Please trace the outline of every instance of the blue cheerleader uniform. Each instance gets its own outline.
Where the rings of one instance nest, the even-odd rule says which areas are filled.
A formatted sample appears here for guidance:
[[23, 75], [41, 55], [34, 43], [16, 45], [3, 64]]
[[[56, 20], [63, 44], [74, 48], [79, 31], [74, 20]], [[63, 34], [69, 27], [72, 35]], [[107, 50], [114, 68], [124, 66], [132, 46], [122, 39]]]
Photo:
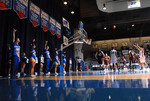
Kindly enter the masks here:
[[36, 53], [35, 49], [32, 48], [31, 53], [30, 63], [31, 62], [35, 62], [36, 64]]
[[19, 65], [20, 53], [20, 47], [15, 41], [13, 44], [13, 48], [12, 52], [13, 50], [12, 55], [12, 65], [11, 78], [16, 78], [16, 73], [17, 75]]
[[50, 53], [46, 48], [45, 51], [45, 71], [44, 71], [46, 75], [49, 71], [50, 61]]

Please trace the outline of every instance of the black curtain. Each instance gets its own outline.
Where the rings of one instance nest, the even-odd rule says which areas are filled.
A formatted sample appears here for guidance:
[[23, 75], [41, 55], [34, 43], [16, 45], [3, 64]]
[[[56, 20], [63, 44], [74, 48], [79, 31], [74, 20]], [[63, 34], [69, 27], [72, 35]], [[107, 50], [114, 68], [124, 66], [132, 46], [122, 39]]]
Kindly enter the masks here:
[[[28, 58], [29, 58], [30, 54], [30, 44], [32, 43], [32, 39], [35, 38], [36, 40], [36, 47], [37, 57], [39, 57], [42, 53], [43, 55], [44, 44], [47, 39], [49, 43], [47, 44], [50, 46], [50, 50], [52, 59], [54, 59], [55, 55], [55, 53], [54, 49], [57, 48], [59, 49], [62, 42], [62, 37], [59, 39], [51, 34], [50, 31], [44, 32], [40, 26], [36, 27], [33, 27], [32, 23], [28, 20], [30, 19], [28, 18], [20, 20], [18, 16], [13, 10], [6, 10], [2, 11], [1, 9], [0, 14], [0, 75], [4, 76], [7, 75], [8, 69], [7, 64], [8, 66], [8, 44], [12, 43], [12, 32], [13, 28], [17, 28], [16, 37], [19, 37], [21, 41], [20, 43], [21, 49], [21, 53], [25, 52]], [[44, 11], [54, 18], [55, 19], [60, 23], [62, 24], [62, 21], [62, 17], [64, 17], [69, 21], [72, 32], [74, 28], [78, 26], [77, 25], [79, 20], [79, 15], [71, 15], [69, 12], [65, 11], [63, 6], [61, 0], [31, 0], [32, 2], [38, 6]], [[66, 49], [67, 53], [67, 59], [69, 62], [69, 58], [72, 57], [73, 57], [73, 46], [70, 47]], [[65, 30], [65, 29], [62, 25], [62, 34], [66, 35]], [[68, 64], [67, 66], [67, 71], [68, 69]]]

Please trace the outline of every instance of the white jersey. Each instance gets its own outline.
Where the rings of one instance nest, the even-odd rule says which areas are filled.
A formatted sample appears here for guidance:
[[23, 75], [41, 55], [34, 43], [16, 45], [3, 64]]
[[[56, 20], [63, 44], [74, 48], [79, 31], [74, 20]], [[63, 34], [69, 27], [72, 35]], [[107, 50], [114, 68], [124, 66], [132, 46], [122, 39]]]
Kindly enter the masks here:
[[41, 63], [44, 63], [44, 57], [41, 57]]
[[80, 59], [79, 57], [77, 60], [77, 63], [81, 63], [82, 61], [81, 57]]
[[144, 63], [145, 62], [145, 58], [144, 51], [139, 51], [140, 63]]
[[117, 51], [113, 49], [113, 50], [110, 51], [111, 61], [111, 63], [117, 63], [117, 56], [116, 55]]
[[69, 64], [72, 65], [72, 60], [69, 60]]

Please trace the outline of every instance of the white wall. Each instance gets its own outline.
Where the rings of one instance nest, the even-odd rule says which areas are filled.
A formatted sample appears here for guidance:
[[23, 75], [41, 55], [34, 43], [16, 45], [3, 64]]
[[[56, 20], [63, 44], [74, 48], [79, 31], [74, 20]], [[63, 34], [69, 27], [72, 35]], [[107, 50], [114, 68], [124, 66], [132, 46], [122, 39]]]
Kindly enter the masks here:
[[108, 9], [104, 10], [103, 9], [103, 3], [109, 1], [113, 1], [111, 0], [96, 0], [97, 5], [99, 10], [101, 10], [101, 11], [110, 13], [115, 12], [124, 11], [138, 9], [150, 7], [150, 0], [140, 0], [141, 4], [141, 7], [136, 8], [132, 8], [128, 9], [128, 7], [127, 0], [120, 0], [123, 2], [115, 1], [106, 3], [106, 8]]

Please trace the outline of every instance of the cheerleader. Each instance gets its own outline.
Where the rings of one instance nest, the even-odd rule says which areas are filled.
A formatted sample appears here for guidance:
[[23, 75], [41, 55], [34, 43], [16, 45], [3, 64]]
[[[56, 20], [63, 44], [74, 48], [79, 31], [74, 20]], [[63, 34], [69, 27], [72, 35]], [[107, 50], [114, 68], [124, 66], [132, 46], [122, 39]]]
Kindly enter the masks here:
[[41, 55], [40, 60], [40, 71], [39, 72], [41, 76], [43, 73], [43, 71], [44, 59], [43, 55]]
[[143, 65], [145, 65], [148, 69], [148, 66], [146, 62], [144, 52], [144, 48], [140, 47], [138, 44], [133, 46], [136, 47], [138, 49], [139, 53], [139, 58], [141, 67], [141, 71], [143, 69]]
[[69, 72], [71, 72], [72, 68], [72, 58], [70, 58], [69, 61]]
[[51, 60], [52, 62], [51, 56], [50, 58], [49, 46], [47, 46], [48, 41], [45, 42], [45, 48], [44, 46], [45, 50], [44, 48], [45, 53], [44, 57], [45, 61], [44, 59], [45, 62], [44, 67], [44, 74], [46, 75], [50, 75], [49, 69], [50, 63]]
[[8, 75], [10, 78], [11, 74], [10, 75], [11, 72], [11, 64], [12, 52], [10, 44], [8, 44]]
[[105, 65], [105, 69], [108, 70], [109, 66], [109, 64], [110, 58], [106, 52], [105, 57], [104, 63]]
[[66, 74], [65, 67], [66, 69], [66, 55], [64, 55], [63, 58], [63, 65], [62, 63], [63, 67], [63, 73]]
[[58, 76], [57, 69], [59, 65], [59, 59], [57, 49], [54, 50], [56, 51], [54, 63], [55, 69], [54, 71], [56, 76], [57, 74]]
[[20, 39], [18, 38], [17, 37], [15, 42], [15, 34], [17, 30], [15, 29], [13, 29], [13, 41], [12, 54], [12, 63], [11, 76], [12, 79], [16, 78], [16, 74], [17, 74], [20, 60], [20, 45], [19, 47]]
[[27, 58], [25, 53], [22, 53], [21, 62], [21, 76], [25, 77], [24, 76], [24, 70], [28, 59]]
[[31, 77], [32, 77], [36, 76], [34, 74], [34, 70], [36, 62], [36, 54], [35, 47], [36, 49], [35, 40], [34, 38], [33, 41], [31, 52], [31, 56], [30, 60], [31, 68], [30, 73]]

